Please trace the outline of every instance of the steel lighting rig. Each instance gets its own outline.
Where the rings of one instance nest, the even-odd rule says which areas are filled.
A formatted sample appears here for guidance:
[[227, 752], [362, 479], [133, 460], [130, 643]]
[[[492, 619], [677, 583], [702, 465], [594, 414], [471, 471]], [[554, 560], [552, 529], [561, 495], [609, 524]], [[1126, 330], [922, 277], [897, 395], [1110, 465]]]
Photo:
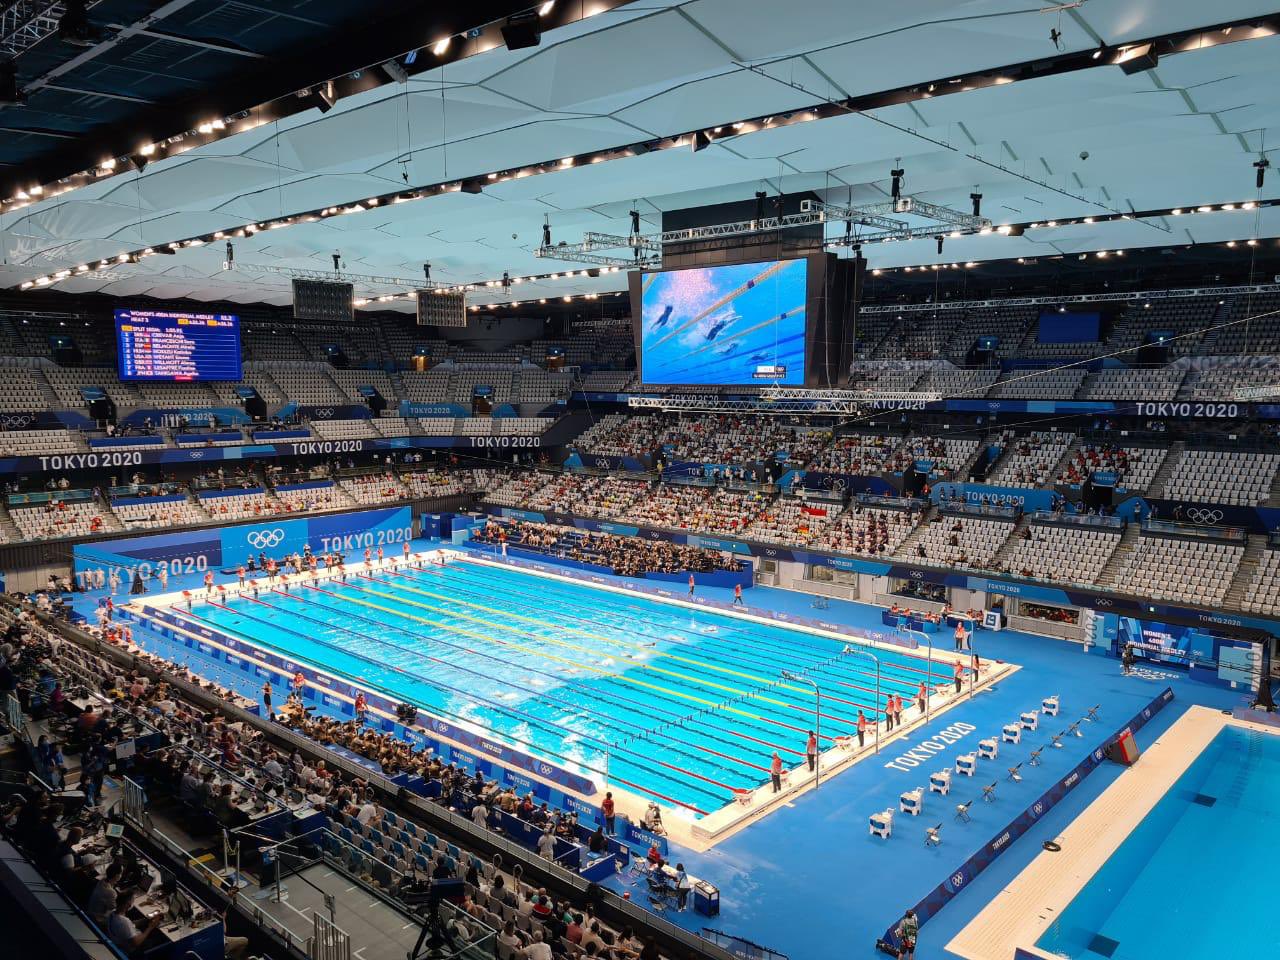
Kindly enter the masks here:
[[[544, 244], [534, 251], [536, 257], [573, 262], [584, 262], [631, 268], [650, 269], [660, 266], [664, 245], [748, 235], [834, 223], [848, 223], [867, 228], [874, 232], [827, 239], [828, 245], [849, 245], [865, 242], [880, 242], [990, 231], [993, 225], [989, 219], [911, 197], [863, 205], [845, 205], [805, 199], [801, 203], [801, 212], [662, 232], [654, 235], [631, 234], [627, 236], [587, 232], [579, 243]], [[911, 217], [928, 223], [913, 223], [901, 217]], [[629, 250], [631, 254], [604, 252]]]
[[712, 394], [674, 394], [662, 396], [630, 396], [627, 405], [634, 409], [651, 409], [666, 412], [746, 413], [762, 415], [856, 415], [875, 410], [899, 410], [922, 409], [929, 402], [941, 400], [943, 395], [935, 393], [860, 393], [852, 391], [828, 389], [765, 387], [758, 396], [730, 398]]

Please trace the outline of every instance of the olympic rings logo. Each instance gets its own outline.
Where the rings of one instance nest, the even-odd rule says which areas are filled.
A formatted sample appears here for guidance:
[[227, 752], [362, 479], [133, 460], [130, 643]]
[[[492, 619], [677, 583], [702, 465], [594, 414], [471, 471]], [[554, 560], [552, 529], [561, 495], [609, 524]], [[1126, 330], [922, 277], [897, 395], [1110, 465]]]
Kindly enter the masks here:
[[203, 458], [203, 451], [196, 450], [194, 451], [190, 451], [188, 455], [189, 459], [197, 460]]
[[319, 419], [324, 419], [333, 418], [335, 411], [331, 408], [322, 408], [314, 411], [314, 416]]
[[257, 549], [262, 549], [279, 545], [286, 538], [283, 530], [278, 528], [270, 530], [253, 531], [246, 536], [246, 542], [251, 546]]
[[0, 418], [0, 428], [7, 430], [20, 429], [31, 425], [35, 418], [31, 415], [27, 414], [25, 415], [5, 415]]
[[1193, 508], [1185, 511], [1185, 515], [1191, 522], [1205, 525], [1211, 525], [1219, 523], [1224, 517], [1224, 513], [1221, 509]]
[[965, 878], [963, 872], [958, 872], [949, 879], [953, 890], [957, 890], [963, 886], [965, 882]]
[[597, 458], [595, 465], [597, 469], [606, 470], [610, 469], [610, 461], [604, 458]]

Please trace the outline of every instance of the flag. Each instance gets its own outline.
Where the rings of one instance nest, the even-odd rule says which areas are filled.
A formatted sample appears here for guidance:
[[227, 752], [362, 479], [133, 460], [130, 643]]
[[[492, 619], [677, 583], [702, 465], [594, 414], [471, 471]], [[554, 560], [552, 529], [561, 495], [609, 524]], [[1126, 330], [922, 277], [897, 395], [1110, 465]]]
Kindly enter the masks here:
[[817, 517], [823, 517], [827, 516], [827, 508], [816, 506], [804, 505], [801, 509], [802, 513], [808, 516]]

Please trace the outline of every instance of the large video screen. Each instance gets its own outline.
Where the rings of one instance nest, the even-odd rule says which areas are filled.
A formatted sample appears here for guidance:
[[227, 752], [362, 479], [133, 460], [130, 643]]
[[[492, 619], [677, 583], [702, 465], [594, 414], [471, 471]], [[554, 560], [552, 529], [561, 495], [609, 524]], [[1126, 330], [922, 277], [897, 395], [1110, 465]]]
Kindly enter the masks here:
[[210, 314], [121, 309], [115, 311], [119, 379], [131, 381], [238, 381], [242, 379], [241, 344], [239, 321], [236, 315]]
[[805, 375], [806, 309], [808, 263], [802, 259], [684, 269], [641, 275], [640, 373], [644, 383], [658, 385], [804, 385]]

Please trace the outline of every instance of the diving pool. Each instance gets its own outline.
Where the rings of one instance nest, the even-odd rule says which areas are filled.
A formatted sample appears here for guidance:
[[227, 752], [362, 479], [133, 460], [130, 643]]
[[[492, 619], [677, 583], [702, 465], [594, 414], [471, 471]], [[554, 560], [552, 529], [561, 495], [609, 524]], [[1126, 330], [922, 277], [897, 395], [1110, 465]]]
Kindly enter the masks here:
[[1272, 871], [1280, 853], [1280, 813], [1275, 802], [1280, 793], [1280, 737], [1234, 726], [1225, 726], [1035, 944], [1039, 950], [1073, 960], [1149, 960], [1156, 957], [1204, 960], [1242, 951], [1259, 957], [1280, 953], [1280, 925], [1269, 919], [1274, 899]]
[[[875, 665], [855, 638], [837, 638], [500, 567], [460, 559], [447, 565], [352, 574], [347, 582], [332, 580], [215, 603], [195, 601], [190, 616], [233, 636], [376, 689], [445, 719], [470, 723], [532, 753], [700, 817], [732, 802], [734, 789], [754, 789], [767, 781], [771, 754], [776, 748], [789, 768], [803, 762], [806, 736], [816, 726], [814, 690], [806, 681], [783, 680], [781, 671], [810, 672], [822, 688], [821, 747], [854, 732], [859, 708], [874, 722], [876, 708]], [[898, 694], [911, 704], [920, 683], [930, 676], [924, 655], [877, 647], [881, 665], [881, 699]], [[934, 664], [931, 682], [944, 685], [951, 677], [950, 664]]]

